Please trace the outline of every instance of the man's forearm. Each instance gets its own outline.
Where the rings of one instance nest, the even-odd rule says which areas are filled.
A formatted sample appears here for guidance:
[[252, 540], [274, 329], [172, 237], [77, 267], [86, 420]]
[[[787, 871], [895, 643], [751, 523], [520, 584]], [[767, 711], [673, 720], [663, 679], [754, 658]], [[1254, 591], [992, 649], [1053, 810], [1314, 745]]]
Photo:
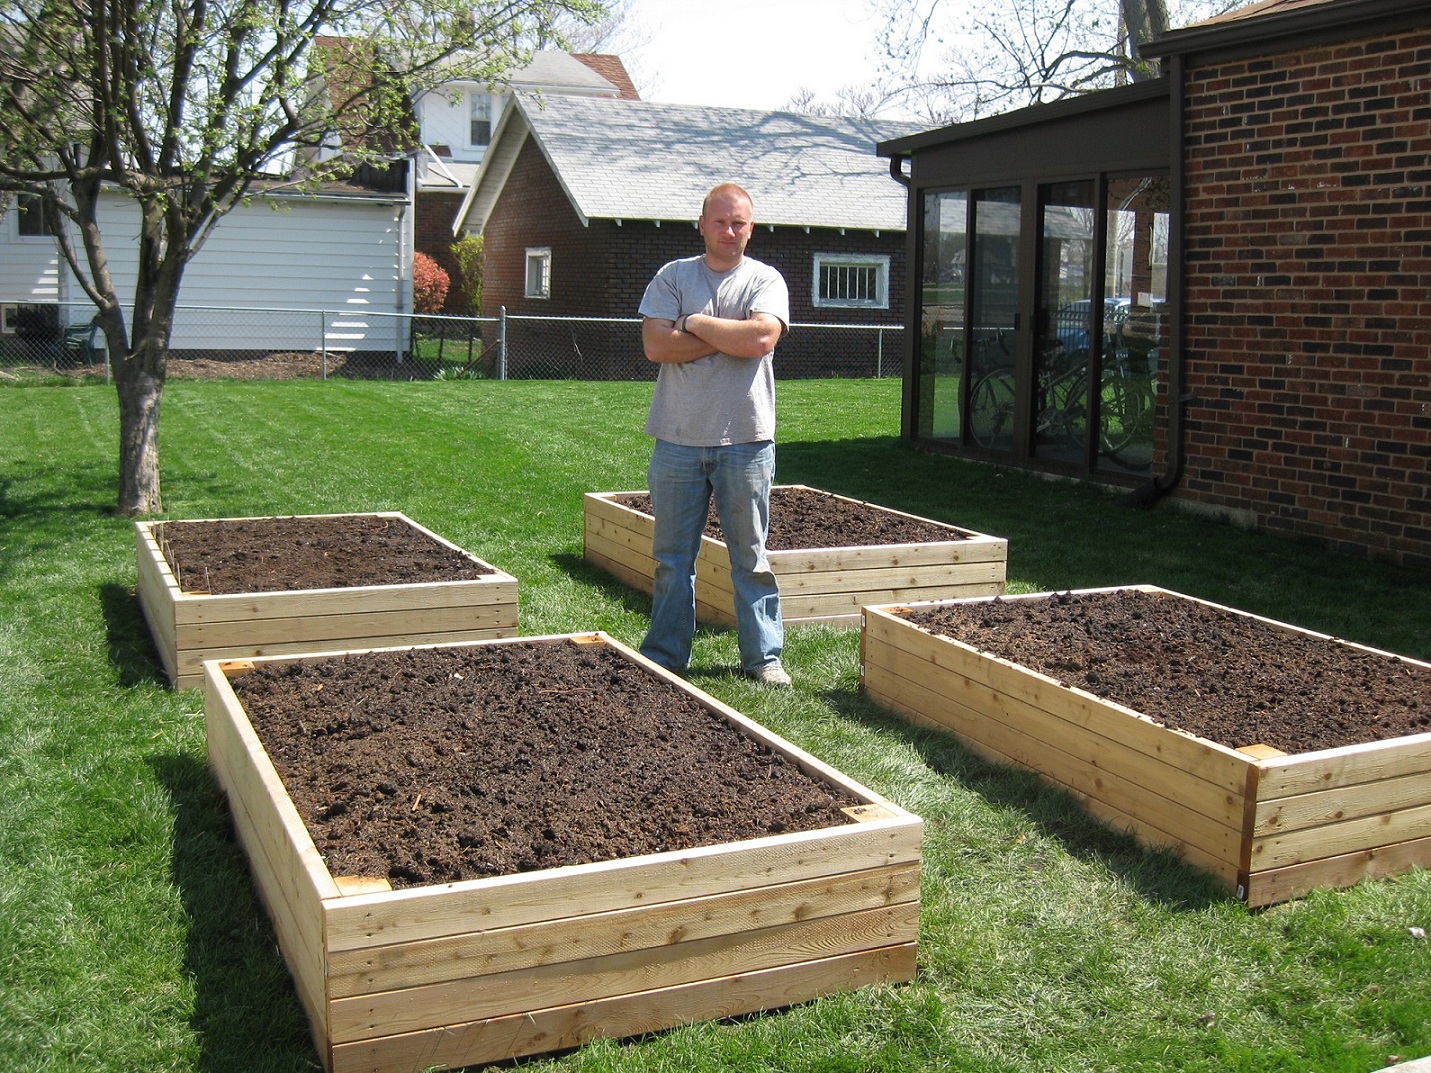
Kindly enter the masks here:
[[678, 329], [683, 328], [685, 333], [702, 340], [716, 350], [735, 357], [762, 358], [773, 350], [780, 337], [783, 327], [779, 319], [768, 314], [758, 313], [745, 320], [726, 319], [705, 314], [692, 314], [679, 319], [676, 323]]
[[717, 352], [717, 348], [693, 334], [678, 328], [676, 321], [648, 318], [643, 321], [643, 347], [648, 360], [659, 363], [682, 363], [697, 360]]

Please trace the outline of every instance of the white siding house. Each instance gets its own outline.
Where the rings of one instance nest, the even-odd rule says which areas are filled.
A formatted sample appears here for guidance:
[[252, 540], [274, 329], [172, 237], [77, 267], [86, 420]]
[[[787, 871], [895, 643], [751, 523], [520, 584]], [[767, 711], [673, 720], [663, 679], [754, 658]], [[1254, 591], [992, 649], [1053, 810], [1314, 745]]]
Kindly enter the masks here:
[[514, 92], [539, 92], [545, 95], [580, 96], [616, 99], [622, 89], [567, 52], [538, 50], [527, 65], [513, 72], [500, 87], [456, 80], [419, 96], [414, 105], [422, 146], [417, 181], [419, 190], [466, 192], [505, 110], [510, 107]]
[[[480, 164], [491, 135], [516, 89], [539, 90], [542, 94], [618, 98], [624, 90], [569, 53], [541, 51], [501, 87], [455, 81], [413, 102], [423, 147], [399, 165], [410, 170], [404, 192], [380, 193], [355, 185], [325, 187], [320, 194], [276, 193], [257, 195], [225, 217], [185, 272], [171, 345], [173, 351], [362, 351], [401, 354], [406, 347], [412, 302], [412, 263], [418, 243], [419, 200], [427, 222], [423, 231], [439, 237], [430, 253], [450, 272], [451, 220]], [[18, 207], [0, 205], [0, 334], [14, 333], [20, 310], [33, 305], [57, 305], [59, 327], [86, 324], [95, 313], [80, 286], [61, 264], [52, 237], [26, 234]], [[137, 268], [134, 247], [137, 225], [132, 204], [116, 189], [101, 209], [101, 223], [122, 303], [131, 305]], [[617, 71], [623, 84], [630, 82], [616, 57], [590, 57]], [[219, 315], [219, 310], [288, 310], [286, 314]]]
[[[406, 347], [406, 319], [398, 315], [411, 312], [412, 213], [409, 195], [338, 194], [257, 196], [225, 217], [185, 272], [171, 345], [174, 350], [264, 351], [333, 349], [392, 352]], [[18, 212], [12, 208], [0, 222], [0, 329], [13, 330], [16, 308], [32, 304], [60, 303], [60, 325], [86, 323], [94, 313], [81, 287], [61, 262], [51, 237], [21, 235]], [[102, 203], [100, 221], [121, 301], [131, 304], [137, 272], [135, 209], [123, 195], [116, 192]], [[293, 315], [244, 315], [240, 331], [237, 318], [220, 316], [217, 310], [289, 310]], [[319, 310], [342, 314], [320, 319]]]

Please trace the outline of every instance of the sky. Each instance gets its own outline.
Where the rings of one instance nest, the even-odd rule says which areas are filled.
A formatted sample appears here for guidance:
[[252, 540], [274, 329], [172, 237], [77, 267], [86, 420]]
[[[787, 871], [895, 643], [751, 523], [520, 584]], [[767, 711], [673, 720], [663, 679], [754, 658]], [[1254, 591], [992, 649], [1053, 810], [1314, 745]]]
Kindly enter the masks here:
[[872, 83], [878, 68], [877, 40], [882, 21], [872, 13], [873, 0], [719, 0], [718, 4], [691, 0], [635, 0], [627, 17], [641, 43], [635, 48], [621, 47], [620, 52], [645, 99], [670, 103], [717, 105], [765, 110], [781, 110], [803, 87], [813, 90], [817, 100], [832, 102], [841, 87]]

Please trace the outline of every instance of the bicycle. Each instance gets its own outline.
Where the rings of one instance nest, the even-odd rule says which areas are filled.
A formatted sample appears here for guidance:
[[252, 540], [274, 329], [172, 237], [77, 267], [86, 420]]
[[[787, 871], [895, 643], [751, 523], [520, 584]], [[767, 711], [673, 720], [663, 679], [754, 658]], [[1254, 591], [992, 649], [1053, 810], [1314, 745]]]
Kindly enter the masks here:
[[[1149, 374], [1132, 369], [1128, 348], [1114, 345], [1104, 357], [1098, 400], [1099, 443], [1103, 453], [1116, 459], [1135, 444], [1150, 442], [1154, 412], [1154, 393]], [[1061, 361], [1062, 343], [1056, 340], [1039, 364], [1040, 371], [1034, 427], [1035, 436], [1060, 435], [1080, 451], [1087, 442], [1090, 399], [1088, 377], [1090, 355], [1084, 349]], [[1013, 365], [1003, 364], [976, 379], [969, 396], [970, 436], [978, 446], [986, 448], [1008, 447], [1012, 437], [1016, 411], [1016, 380]]]

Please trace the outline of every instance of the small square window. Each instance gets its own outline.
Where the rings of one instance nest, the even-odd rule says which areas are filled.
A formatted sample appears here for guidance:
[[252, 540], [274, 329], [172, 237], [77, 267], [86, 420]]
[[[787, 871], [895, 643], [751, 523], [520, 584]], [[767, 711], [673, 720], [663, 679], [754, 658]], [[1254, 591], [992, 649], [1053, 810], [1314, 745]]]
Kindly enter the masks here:
[[884, 309], [889, 307], [889, 257], [881, 255], [843, 254], [816, 254], [814, 258], [813, 285], [813, 304], [817, 307], [834, 307]]
[[551, 252], [549, 248], [529, 248], [526, 253], [525, 297], [546, 299], [550, 297], [551, 275]]
[[38, 195], [26, 193], [17, 194], [15, 205], [18, 235], [23, 238], [32, 238], [47, 237], [53, 234], [45, 217], [42, 201]]

